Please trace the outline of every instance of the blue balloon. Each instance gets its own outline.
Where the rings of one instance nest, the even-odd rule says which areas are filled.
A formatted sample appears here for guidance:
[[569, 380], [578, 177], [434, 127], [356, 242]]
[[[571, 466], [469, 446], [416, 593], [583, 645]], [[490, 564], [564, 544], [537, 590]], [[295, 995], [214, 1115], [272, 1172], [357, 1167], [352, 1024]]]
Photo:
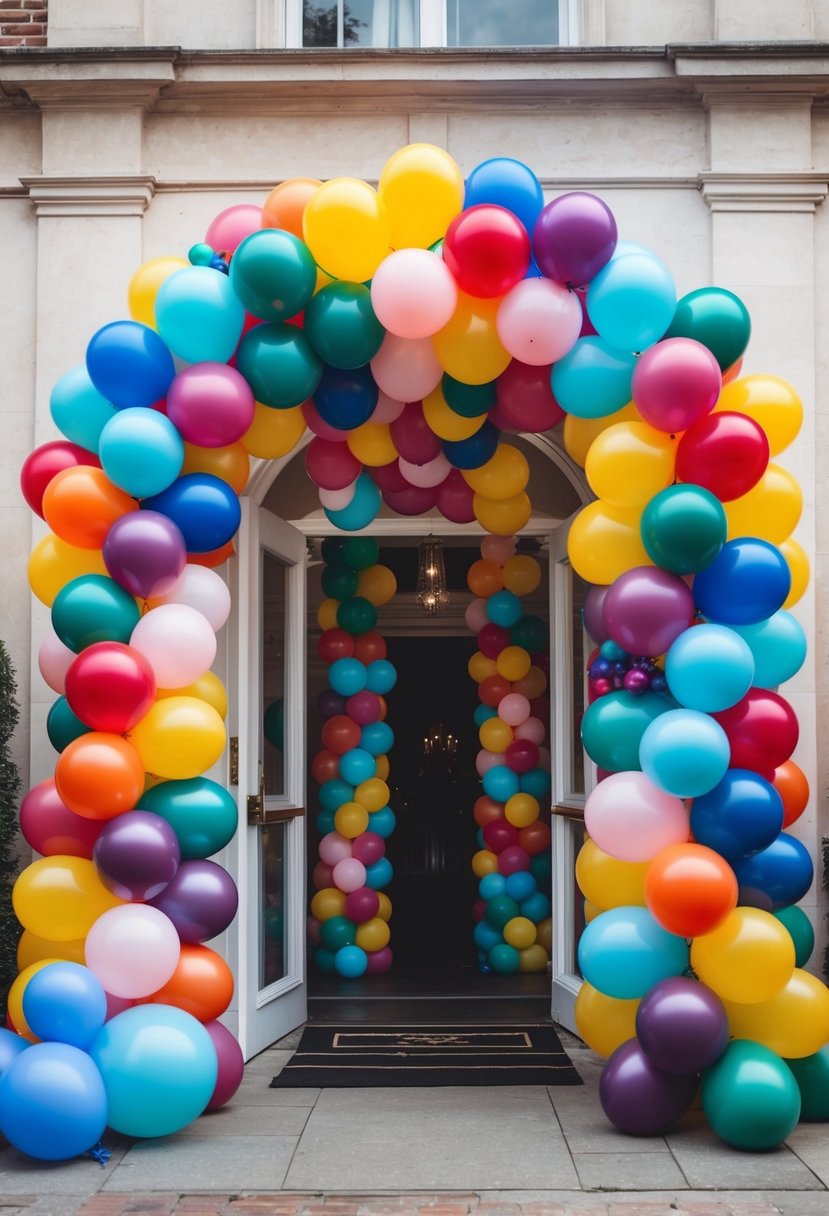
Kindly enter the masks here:
[[99, 330], [90, 341], [86, 353], [86, 366], [92, 384], [101, 395], [117, 407], [149, 406], [165, 396], [176, 372], [172, 355], [159, 334], [138, 322], [125, 320], [109, 323]]
[[71, 1045], [55, 1042], [42, 1042], [30, 1046], [16, 1057], [0, 1076], [0, 1131], [14, 1147], [34, 1158], [53, 1161], [66, 1160], [88, 1151], [100, 1140], [108, 1121], [107, 1094], [100, 1071], [85, 1052]]
[[114, 1130], [133, 1137], [158, 1137], [178, 1131], [203, 1112], [214, 1092], [218, 1070], [216, 1051], [205, 1027], [182, 1009], [159, 1003], [130, 1007], [106, 1023], [93, 1041], [89, 1052], [104, 1080], [108, 1102], [107, 1122]]
[[523, 609], [519, 597], [509, 590], [503, 589], [488, 597], [485, 604], [486, 614], [490, 622], [505, 628], [510, 628], [518, 622], [523, 615]]
[[647, 250], [621, 251], [617, 249], [615, 254], [593, 279], [588, 288], [586, 302], [588, 316], [599, 335], [613, 347], [623, 351], [640, 352], [662, 338], [672, 322], [676, 306], [676, 289], [672, 276], [662, 262]]
[[182, 531], [188, 553], [210, 552], [223, 546], [236, 534], [241, 518], [241, 511], [238, 497], [230, 485], [214, 475], [205, 473], [191, 473], [178, 478], [160, 494], [144, 500], [141, 507], [167, 515]]
[[489, 769], [482, 778], [483, 789], [485, 794], [496, 801], [505, 802], [520, 791], [519, 776], [505, 765], [496, 765]]
[[485, 920], [481, 920], [475, 925], [472, 936], [474, 944], [481, 950], [487, 953], [495, 946], [503, 942], [502, 934]]
[[781, 832], [777, 839], [765, 849], [735, 866], [735, 871], [741, 890], [741, 902], [749, 902], [742, 897], [744, 893], [765, 895], [775, 909], [795, 904], [805, 896], [811, 885], [814, 874], [814, 866], [808, 850], [797, 838], [785, 832]]
[[753, 683], [757, 687], [774, 688], [792, 677], [800, 668], [805, 660], [807, 648], [806, 636], [798, 620], [788, 611], [781, 609], [768, 618], [755, 624], [733, 626], [734, 631], [741, 635], [748, 645], [754, 658], [755, 667]]
[[666, 656], [665, 673], [669, 690], [678, 703], [687, 708], [713, 713], [727, 709], [736, 704], [751, 687], [755, 671], [754, 657], [748, 643], [733, 630], [725, 626], [713, 624], [699, 624], [682, 632], [671, 645]]
[[375, 757], [386, 754], [394, 744], [394, 732], [385, 721], [379, 721], [362, 727], [361, 734], [360, 746]]
[[335, 660], [328, 669], [328, 681], [331, 688], [344, 697], [349, 697], [365, 689], [367, 684], [367, 675], [366, 666], [358, 660], [352, 657], [346, 657]]
[[484, 722], [498, 716], [496, 708], [480, 703], [476, 708], [473, 715], [473, 719], [476, 727], [480, 728]]
[[55, 383], [50, 396], [50, 412], [55, 425], [68, 440], [90, 451], [97, 452], [101, 433], [108, 422], [118, 414], [117, 408], [96, 389], [91, 380], [85, 364], [80, 364], [65, 374]]
[[634, 999], [642, 997], [656, 984], [662, 980], [683, 974], [689, 965], [689, 948], [685, 940], [664, 930], [644, 907], [625, 906], [603, 912], [586, 926], [579, 942], [578, 951], [579, 968], [584, 978], [605, 995], [619, 999]]
[[520, 903], [536, 893], [537, 885], [536, 879], [530, 871], [517, 871], [506, 877], [505, 893]]
[[549, 917], [551, 913], [551, 900], [540, 891], [536, 891], [519, 903], [521, 915], [531, 920], [537, 924]]
[[577, 417], [590, 419], [608, 416], [618, 411], [630, 402], [632, 375], [636, 360], [634, 355], [612, 347], [600, 337], [590, 335], [578, 339], [570, 351], [553, 365], [551, 373], [551, 385], [554, 396], [564, 411]]
[[783, 827], [784, 811], [781, 797], [772, 784], [753, 771], [742, 769], [729, 769], [719, 783], [707, 793], [695, 799], [691, 808], [690, 827], [695, 841], [716, 851], [732, 865], [768, 847], [777, 837]]
[[235, 352], [244, 327], [245, 310], [233, 291], [228, 276], [209, 267], [191, 266], [175, 272], [162, 283], [155, 300], [155, 314], [159, 333], [176, 356], [191, 363], [210, 361], [226, 363]]
[[0, 1077], [6, 1071], [17, 1057], [30, 1046], [29, 1040], [3, 1027], [0, 1031]]
[[464, 440], [451, 441], [447, 440], [443, 442], [443, 451], [446, 458], [452, 466], [461, 470], [478, 468], [491, 459], [495, 452], [501, 436], [500, 430], [489, 421], [486, 421], [475, 434]]
[[502, 895], [507, 893], [507, 879], [496, 871], [481, 878], [478, 885], [478, 891], [480, 898], [486, 900], [498, 895]]
[[44, 967], [32, 976], [23, 993], [22, 1006], [25, 1019], [33, 1033], [42, 1040], [57, 1040], [85, 1051], [105, 1022], [107, 1011], [106, 993], [97, 977], [89, 968], [73, 962], [54, 962]]
[[730, 747], [727, 736], [720, 724], [707, 714], [688, 709], [668, 710], [655, 719], [646, 729], [641, 739], [639, 756], [642, 770], [652, 782], [667, 792], [681, 798], [694, 798], [709, 792], [721, 781], [729, 765]]
[[369, 825], [369, 830], [385, 839], [392, 835], [396, 827], [396, 817], [394, 812], [389, 805], [377, 811], [370, 814]]
[[376, 771], [376, 758], [364, 749], [357, 747], [346, 752], [340, 757], [339, 766], [339, 774], [343, 781], [355, 786], [375, 775]]
[[520, 775], [519, 780], [519, 789], [521, 793], [528, 794], [541, 801], [549, 797], [551, 790], [551, 775], [541, 768], [536, 768]]
[[323, 509], [329, 521], [342, 531], [359, 531], [373, 522], [380, 509], [382, 498], [379, 488], [365, 470], [358, 476], [352, 501], [345, 507], [337, 510]]
[[348, 431], [357, 427], [369, 420], [377, 404], [379, 391], [368, 365], [348, 370], [325, 365], [318, 385], [314, 393], [314, 402], [320, 415], [327, 424], [338, 430]]
[[335, 811], [345, 802], [352, 801], [354, 796], [354, 787], [339, 779], [331, 779], [322, 784], [318, 792], [318, 797], [323, 808]]
[[746, 537], [728, 541], [711, 564], [696, 574], [693, 589], [696, 605], [700, 612], [710, 620], [729, 625], [751, 625], [764, 621], [778, 611], [788, 596], [791, 586], [791, 574], [785, 558], [777, 547], [761, 539]]
[[489, 204], [500, 206], [515, 214], [531, 236], [537, 218], [544, 206], [544, 196], [542, 187], [534, 172], [523, 162], [508, 157], [497, 157], [488, 159], [475, 167], [466, 179], [465, 188], [464, 210], [476, 205]]
[[335, 809], [331, 808], [325, 808], [316, 816], [315, 825], [321, 836], [329, 833], [335, 830]]
[[134, 407], [118, 411], [101, 430], [98, 449], [102, 466], [109, 479], [127, 493], [137, 498], [146, 498], [160, 493], [173, 483], [180, 474], [184, 459], [184, 443], [177, 429], [167, 417], [157, 411], [143, 407]]
[[389, 884], [393, 877], [393, 868], [391, 863], [387, 857], [382, 857], [376, 862], [366, 868], [366, 886], [375, 890], [381, 890]]
[[334, 966], [336, 973], [345, 978], [357, 978], [366, 973], [368, 962], [366, 951], [355, 945], [346, 945], [338, 950], [334, 956]]
[[393, 664], [386, 659], [377, 659], [367, 665], [367, 689], [379, 695], [385, 695], [394, 688], [397, 678], [397, 673]]

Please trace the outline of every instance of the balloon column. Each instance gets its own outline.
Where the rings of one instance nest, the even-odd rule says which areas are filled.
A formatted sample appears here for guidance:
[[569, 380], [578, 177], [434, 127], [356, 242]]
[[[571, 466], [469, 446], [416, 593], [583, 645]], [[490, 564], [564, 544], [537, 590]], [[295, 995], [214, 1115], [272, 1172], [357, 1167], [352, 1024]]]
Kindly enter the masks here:
[[348, 978], [387, 972], [392, 963], [389, 922], [393, 906], [384, 889], [392, 879], [392, 866], [385, 854], [385, 842], [395, 828], [395, 815], [388, 803], [389, 752], [395, 737], [386, 720], [386, 695], [395, 686], [396, 670], [387, 659], [386, 643], [376, 628], [378, 607], [389, 601], [397, 591], [394, 572], [378, 562], [378, 543], [370, 537], [324, 540], [322, 586], [327, 597], [319, 607], [318, 620], [322, 631], [317, 644], [320, 657], [328, 664], [328, 686], [321, 694], [317, 705], [324, 720], [321, 751], [312, 759], [312, 774], [319, 787], [319, 860], [314, 869], [309, 934], [318, 970]]
[[479, 883], [479, 898], [472, 909], [476, 923], [473, 935], [481, 971], [505, 974], [544, 971], [551, 955], [550, 849], [551, 835], [547, 809], [550, 797], [550, 752], [544, 744], [549, 713], [547, 690], [549, 663], [548, 623], [524, 611], [520, 598], [534, 592], [541, 580], [541, 567], [534, 557], [516, 553], [515, 537], [488, 536], [481, 544], [481, 558], [468, 569], [467, 581], [474, 598], [466, 609], [466, 624], [477, 633], [478, 649], [469, 661], [469, 673], [478, 685], [479, 705], [474, 715], [481, 744], [476, 763], [484, 790], [474, 806], [478, 847], [471, 864]]

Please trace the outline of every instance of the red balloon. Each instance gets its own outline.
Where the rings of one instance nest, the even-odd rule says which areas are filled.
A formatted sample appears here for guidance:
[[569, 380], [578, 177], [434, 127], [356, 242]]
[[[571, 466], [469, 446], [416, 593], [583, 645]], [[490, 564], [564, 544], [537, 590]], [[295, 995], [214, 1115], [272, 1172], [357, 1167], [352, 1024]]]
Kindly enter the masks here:
[[53, 778], [36, 785], [23, 799], [19, 814], [21, 832], [29, 845], [37, 852], [45, 856], [67, 855], [91, 859], [93, 846], [104, 825], [104, 821], [85, 818], [70, 810], [59, 797]]
[[65, 694], [70, 708], [83, 722], [94, 730], [122, 734], [132, 729], [147, 713], [155, 698], [156, 680], [153, 669], [144, 655], [133, 647], [119, 642], [105, 641], [91, 645], [81, 652], [66, 671]]
[[551, 829], [547, 823], [539, 819], [519, 830], [519, 845], [528, 855], [533, 856], [546, 852], [551, 847]]
[[477, 825], [482, 828], [492, 821], [504, 818], [503, 805], [486, 795], [481, 795], [475, 802], [473, 810], [473, 816]]
[[482, 830], [483, 838], [486, 848], [497, 854], [501, 854], [505, 849], [517, 846], [519, 841], [518, 829], [504, 818], [499, 820], [493, 820], [485, 825]]
[[514, 213], [493, 204], [479, 204], [462, 211], [451, 223], [444, 238], [443, 257], [462, 291], [472, 296], [490, 298], [504, 295], [525, 277], [530, 266], [531, 248], [530, 238], [524, 226]]
[[325, 722], [322, 729], [321, 736], [324, 747], [338, 756], [359, 746], [361, 737], [361, 730], [358, 724], [345, 715], [336, 715]]
[[731, 501], [749, 492], [761, 479], [769, 461], [769, 445], [767, 435], [754, 419], [740, 413], [722, 412], [708, 415], [687, 430], [678, 444], [676, 455], [676, 472], [678, 480], [699, 485], [708, 490], [722, 501]]
[[20, 472], [20, 485], [23, 496], [30, 508], [37, 514], [43, 518], [42, 501], [44, 492], [55, 475], [65, 469], [81, 465], [100, 467], [100, 462], [95, 454], [75, 444], [65, 441], [53, 441], [40, 446], [27, 457]]
[[339, 628], [332, 628], [324, 631], [320, 636], [317, 642], [318, 654], [323, 661], [330, 664], [341, 658], [353, 657], [355, 648], [355, 640], [352, 635]]
[[511, 644], [510, 634], [508, 630], [489, 621], [480, 631], [477, 636], [478, 650], [488, 658], [495, 659], [503, 649]]
[[311, 442], [306, 449], [305, 456], [306, 470], [310, 478], [318, 487], [329, 490], [344, 489], [356, 480], [362, 469], [362, 464], [351, 452], [347, 445], [316, 437]]
[[420, 487], [410, 486], [406, 489], [398, 492], [384, 492], [383, 497], [386, 504], [398, 514], [407, 516], [420, 515], [435, 508], [437, 497], [437, 487]]
[[499, 675], [494, 675], [485, 678], [478, 686], [478, 692], [479, 700], [484, 704], [496, 709], [502, 698], [512, 691], [511, 683]]
[[786, 700], [772, 691], [761, 688], [752, 688], [740, 701], [728, 709], [712, 715], [722, 726], [728, 738], [731, 749], [730, 767], [748, 769], [770, 776], [790, 758], [798, 742], [799, 728], [795, 712]]
[[486, 909], [486, 901], [482, 899], [477, 899], [473, 904], [472, 913], [473, 919], [476, 923], [482, 920], [484, 917]]
[[409, 402], [397, 419], [390, 424], [390, 431], [393, 444], [401, 458], [415, 464], [424, 464], [436, 458], [442, 451], [441, 441], [429, 426], [424, 415], [421, 401]]
[[339, 774], [339, 756], [328, 749], [316, 753], [311, 764], [311, 770], [314, 781], [321, 785], [327, 781], [337, 778]]
[[474, 493], [469, 485], [464, 480], [460, 470], [453, 468], [442, 483], [437, 488], [436, 506], [443, 516], [452, 522], [460, 524], [473, 522], [475, 518], [473, 503], [474, 499]]
[[400, 470], [397, 460], [382, 466], [376, 466], [368, 469], [369, 474], [377, 486], [384, 492], [398, 492], [409, 488], [409, 483]]
[[506, 766], [516, 773], [526, 773], [538, 766], [539, 756], [539, 747], [530, 740], [516, 739], [506, 747], [505, 760]]
[[513, 873], [529, 870], [530, 866], [530, 858], [528, 852], [523, 848], [517, 845], [506, 848], [498, 857], [498, 872], [506, 877]]
[[531, 366], [514, 359], [496, 382], [497, 401], [504, 418], [518, 430], [540, 433], [550, 429], [563, 419], [564, 413], [552, 393], [550, 375], [552, 366]]
[[323, 890], [334, 886], [333, 873], [333, 868], [322, 861], [318, 861], [315, 866], [312, 873], [312, 884], [316, 890]]
[[383, 637], [377, 631], [372, 630], [355, 638], [355, 645], [354, 656], [366, 666], [373, 661], [387, 658], [387, 645]]

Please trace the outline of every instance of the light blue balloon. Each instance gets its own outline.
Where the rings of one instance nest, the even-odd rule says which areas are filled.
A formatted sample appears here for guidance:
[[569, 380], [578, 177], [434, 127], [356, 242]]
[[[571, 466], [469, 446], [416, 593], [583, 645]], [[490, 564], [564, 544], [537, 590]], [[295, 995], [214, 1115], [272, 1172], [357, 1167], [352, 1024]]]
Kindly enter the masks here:
[[118, 412], [117, 408], [94, 387], [85, 364], [80, 364], [63, 375], [55, 384], [50, 395], [50, 412], [55, 425], [68, 440], [90, 451], [97, 452], [101, 434], [105, 426]]
[[366, 952], [361, 948], [355, 945], [347, 945], [338, 950], [334, 956], [334, 967], [337, 973], [344, 978], [357, 978], [363, 975], [367, 971], [368, 960]]
[[651, 781], [661, 789], [680, 798], [692, 798], [708, 793], [722, 780], [730, 762], [730, 746], [724, 730], [716, 720], [705, 713], [690, 709], [675, 709], [662, 714], [647, 727], [641, 739], [639, 755], [642, 770]]
[[526, 900], [536, 892], [537, 886], [536, 879], [530, 871], [517, 871], [506, 877], [505, 890], [506, 894], [520, 903]]
[[709, 713], [719, 712], [736, 704], [750, 690], [755, 672], [755, 661], [748, 643], [733, 629], [718, 624], [702, 624], [687, 629], [677, 637], [667, 652], [665, 670], [668, 687], [672, 695], [681, 706]]
[[490, 873], [481, 878], [478, 885], [478, 891], [480, 898], [487, 900], [493, 897], [507, 893], [507, 879], [502, 875], [498, 873]]
[[589, 419], [609, 416], [630, 403], [632, 376], [636, 360], [634, 354], [614, 348], [599, 336], [590, 335], [580, 338], [566, 355], [554, 364], [551, 373], [551, 386], [555, 397], [564, 411], [575, 416]]
[[137, 498], [143, 498], [160, 493], [174, 482], [181, 471], [184, 460], [184, 443], [178, 430], [166, 416], [155, 410], [144, 407], [130, 407], [119, 411], [106, 423], [101, 432], [98, 449], [103, 469], [111, 481], [129, 494]]
[[190, 363], [209, 361], [226, 363], [235, 352], [244, 327], [245, 311], [232, 289], [228, 276], [209, 267], [191, 266], [175, 272], [164, 281], [156, 296], [155, 313], [158, 332], [175, 355]]
[[496, 801], [505, 803], [508, 799], [519, 792], [520, 787], [518, 774], [514, 772], [505, 765], [496, 765], [489, 769], [482, 778], [483, 789], [485, 794]]
[[670, 272], [656, 256], [644, 250], [631, 250], [613, 258], [602, 268], [589, 285], [586, 300], [587, 311], [591, 321], [600, 336], [613, 347], [623, 351], [640, 352], [662, 338], [672, 321], [676, 306], [676, 288]]
[[502, 934], [492, 926], [485, 920], [481, 920], [475, 926], [473, 932], [473, 942], [479, 949], [487, 953], [495, 946], [503, 942]]
[[664, 930], [646, 908], [625, 905], [602, 913], [585, 927], [578, 946], [578, 964], [583, 977], [605, 995], [618, 999], [635, 999], [644, 996], [655, 984], [670, 977], [682, 975], [689, 965], [689, 948], [685, 940]]
[[339, 774], [343, 781], [355, 786], [375, 775], [376, 769], [375, 758], [367, 750], [357, 747], [346, 752], [340, 757], [339, 766]]
[[330, 510], [324, 507], [324, 512], [329, 521], [342, 531], [358, 531], [371, 524], [379, 512], [382, 500], [380, 490], [368, 473], [363, 472], [358, 477], [353, 498], [347, 506], [339, 510]]
[[392, 728], [384, 721], [379, 721], [362, 727], [361, 734], [360, 746], [375, 757], [386, 754], [393, 747], [395, 738]]
[[756, 624], [746, 625], [736, 625], [732, 627], [747, 643], [753, 655], [755, 666], [753, 684], [758, 687], [775, 688], [789, 679], [800, 669], [806, 657], [807, 643], [804, 631], [798, 620], [788, 611], [780, 609], [770, 617]]
[[385, 839], [392, 835], [396, 827], [396, 817], [394, 812], [389, 805], [377, 811], [370, 814], [369, 823], [369, 830]]
[[379, 659], [371, 662], [367, 667], [367, 689], [379, 695], [384, 695], [392, 690], [396, 684], [397, 676], [396, 670], [392, 663], [386, 659]]
[[335, 660], [330, 666], [328, 672], [328, 681], [331, 688], [336, 692], [345, 697], [350, 697], [366, 688], [367, 680], [367, 674], [365, 665], [353, 657], [345, 657]]
[[381, 890], [389, 884], [393, 877], [393, 868], [391, 863], [387, 857], [382, 857], [376, 862], [366, 868], [366, 886], [375, 890]]
[[32, 1157], [49, 1161], [66, 1160], [91, 1149], [100, 1139], [107, 1124], [107, 1093], [99, 1069], [85, 1052], [74, 1046], [57, 1042], [41, 1042], [29, 1046], [14, 1059], [0, 1077], [0, 1131], [14, 1147]]

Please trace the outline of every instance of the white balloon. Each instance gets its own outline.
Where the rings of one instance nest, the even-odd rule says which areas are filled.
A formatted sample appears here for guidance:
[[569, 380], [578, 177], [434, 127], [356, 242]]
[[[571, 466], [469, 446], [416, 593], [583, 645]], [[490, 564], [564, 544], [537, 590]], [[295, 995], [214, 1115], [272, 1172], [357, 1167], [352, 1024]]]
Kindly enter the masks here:
[[168, 982], [177, 967], [180, 955], [180, 941], [173, 922], [162, 912], [148, 905], [130, 903], [107, 910], [95, 921], [88, 933], [85, 944], [85, 963], [97, 977], [107, 992], [118, 997], [137, 999], [151, 995]]
[[77, 656], [74, 652], [64, 645], [50, 625], [49, 630], [42, 642], [39, 650], [38, 661], [39, 669], [44, 680], [50, 688], [62, 695], [65, 691], [65, 678], [67, 670]]
[[183, 688], [195, 682], [211, 667], [216, 655], [217, 646], [215, 634], [209, 622], [201, 612], [185, 604], [161, 604], [148, 612], [136, 625], [131, 636], [130, 643], [145, 656], [153, 668], [158, 687], [162, 689]]
[[440, 485], [447, 477], [451, 471], [451, 466], [445, 455], [441, 452], [433, 459], [423, 464], [417, 464], [404, 460], [401, 456], [398, 460], [398, 466], [402, 474], [411, 485], [422, 488], [428, 488]]
[[356, 481], [341, 489], [329, 490], [318, 486], [318, 492], [321, 505], [328, 510], [342, 510], [350, 504], [354, 496], [356, 488]]
[[208, 620], [213, 630], [217, 633], [227, 621], [231, 607], [231, 597], [229, 589], [221, 577], [212, 569], [201, 565], [188, 563], [173, 588], [166, 594], [153, 600], [153, 604], [184, 604], [197, 610]]

